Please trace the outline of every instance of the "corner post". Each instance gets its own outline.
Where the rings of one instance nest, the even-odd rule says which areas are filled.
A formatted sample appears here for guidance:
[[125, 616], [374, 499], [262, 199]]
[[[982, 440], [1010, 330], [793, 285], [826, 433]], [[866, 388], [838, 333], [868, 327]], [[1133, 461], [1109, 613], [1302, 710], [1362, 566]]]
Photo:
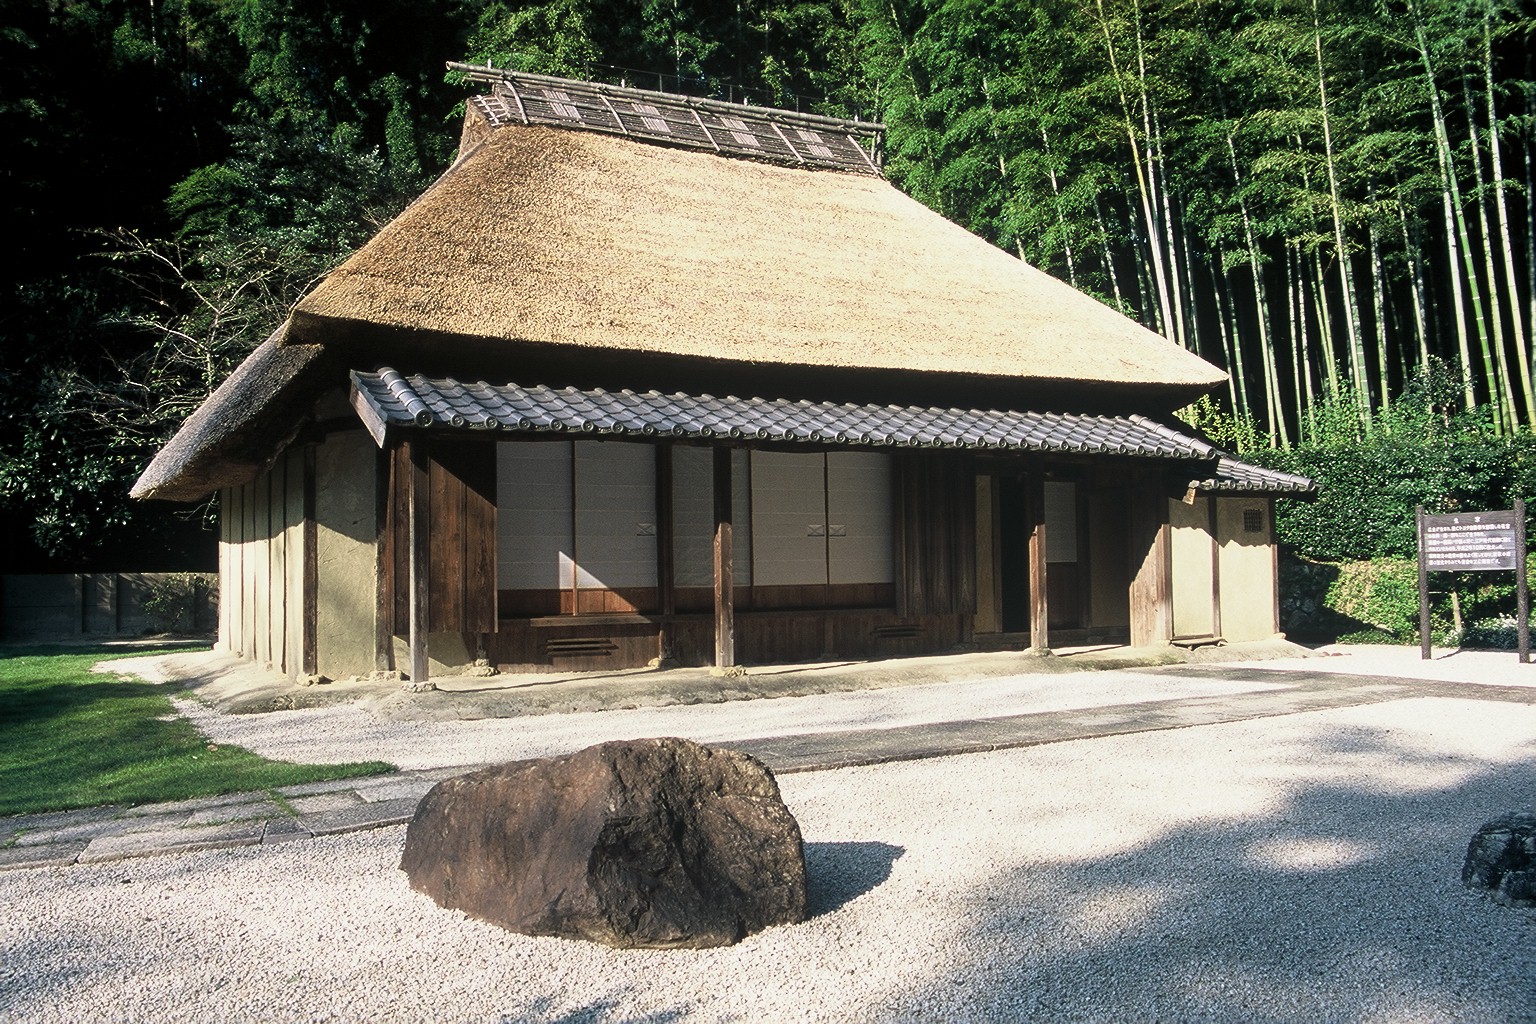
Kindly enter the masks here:
[[1425, 548], [1425, 514], [1423, 506], [1418, 505], [1415, 512], [1417, 545], [1417, 577], [1419, 596], [1419, 628], [1421, 639], [1421, 660], [1430, 660], [1432, 656], [1430, 628], [1430, 613], [1428, 591], [1428, 575]]
[[406, 441], [410, 467], [407, 506], [410, 555], [409, 564], [409, 611], [410, 687], [413, 691], [430, 689], [429, 672], [428, 633], [430, 628], [428, 579], [430, 570], [429, 475], [428, 457], [424, 439], [419, 438]]
[[1517, 632], [1520, 664], [1530, 663], [1529, 620], [1529, 598], [1526, 565], [1527, 558], [1526, 543], [1526, 512], [1524, 499], [1519, 499], [1514, 502], [1518, 556], [1516, 568], [1517, 582]]
[[735, 667], [733, 528], [732, 473], [732, 449], [720, 446], [713, 449], [713, 510], [714, 528], [713, 551], [714, 589], [715, 667], [722, 670]]
[[1034, 652], [1044, 654], [1050, 652], [1048, 627], [1049, 605], [1048, 597], [1047, 530], [1045, 520], [1044, 473], [1030, 473], [1025, 482], [1030, 529], [1028, 543], [1031, 647]]

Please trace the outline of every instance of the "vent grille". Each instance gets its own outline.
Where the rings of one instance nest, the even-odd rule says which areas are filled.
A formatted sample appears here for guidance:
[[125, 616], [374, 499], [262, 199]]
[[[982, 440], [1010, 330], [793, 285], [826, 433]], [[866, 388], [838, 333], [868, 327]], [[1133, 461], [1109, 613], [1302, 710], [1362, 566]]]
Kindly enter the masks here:
[[611, 656], [617, 649], [617, 645], [609, 638], [551, 638], [545, 642], [545, 653], [549, 658]]
[[924, 631], [922, 625], [910, 624], [896, 624], [875, 627], [872, 631], [872, 636], [878, 640], [900, 640], [917, 639], [921, 637]]

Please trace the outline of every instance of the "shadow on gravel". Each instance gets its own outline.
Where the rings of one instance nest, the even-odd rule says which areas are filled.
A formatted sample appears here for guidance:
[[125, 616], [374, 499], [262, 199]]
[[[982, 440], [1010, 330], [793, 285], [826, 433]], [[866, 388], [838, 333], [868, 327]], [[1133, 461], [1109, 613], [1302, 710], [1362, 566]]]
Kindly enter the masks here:
[[[926, 1007], [937, 1020], [1162, 1020], [1294, 1024], [1328, 1021], [1536, 1022], [1536, 912], [1503, 907], [1461, 885], [1460, 872], [1468, 841], [1479, 825], [1507, 810], [1533, 806], [1536, 792], [1536, 737], [1518, 746], [1514, 761], [1428, 751], [1388, 728], [1340, 726], [1267, 750], [1261, 788], [1270, 795], [1254, 812], [1185, 806], [1190, 819], [1140, 846], [1097, 858], [1045, 860], [999, 871], [954, 910], [952, 943], [957, 952], [941, 973], [902, 995], [903, 1005]], [[1127, 762], [1123, 781], [1155, 801], [1189, 799], [1201, 789], [1158, 790]], [[1096, 824], [1112, 847], [1116, 822], [1101, 817]], [[1020, 819], [1020, 830], [1045, 825]]]
[[551, 997], [540, 998], [518, 1013], [503, 1015], [499, 1024], [674, 1024], [689, 1013], [687, 1004], [665, 1010], [630, 1016], [623, 1008], [627, 992], [621, 992], [557, 1014], [552, 1011], [557, 1001]]
[[838, 910], [853, 900], [873, 890], [889, 878], [894, 862], [905, 853], [905, 848], [877, 841], [856, 842], [813, 842], [805, 844], [809, 911], [808, 917], [813, 918]]

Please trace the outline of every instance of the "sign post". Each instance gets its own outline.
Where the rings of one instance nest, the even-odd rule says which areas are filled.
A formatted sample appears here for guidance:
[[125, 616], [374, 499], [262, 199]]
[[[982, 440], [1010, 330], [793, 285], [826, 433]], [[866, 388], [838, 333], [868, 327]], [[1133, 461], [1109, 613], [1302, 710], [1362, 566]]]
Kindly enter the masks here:
[[1421, 505], [1416, 511], [1418, 542], [1418, 577], [1420, 597], [1421, 658], [1427, 660], [1431, 657], [1428, 591], [1428, 573], [1432, 571], [1515, 571], [1517, 587], [1517, 630], [1520, 663], [1529, 663], [1529, 599], [1526, 572], [1525, 502], [1520, 499], [1513, 510], [1506, 510], [1434, 516], [1426, 515]]

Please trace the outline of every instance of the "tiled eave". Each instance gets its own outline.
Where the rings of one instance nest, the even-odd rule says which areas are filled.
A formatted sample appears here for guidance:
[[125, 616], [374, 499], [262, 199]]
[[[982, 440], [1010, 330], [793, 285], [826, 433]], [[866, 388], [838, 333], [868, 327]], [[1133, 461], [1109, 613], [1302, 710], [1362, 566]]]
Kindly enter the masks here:
[[372, 372], [352, 371], [351, 403], [376, 442], [383, 446], [390, 431], [476, 431], [512, 434], [559, 434], [634, 438], [719, 439], [793, 444], [966, 449], [1053, 454], [1100, 454], [1207, 464], [1209, 476], [1193, 483], [1197, 490], [1238, 493], [1274, 492], [1307, 493], [1313, 488], [1308, 479], [1248, 465], [1203, 441], [1145, 417], [1023, 411], [969, 410], [711, 396], [500, 384], [402, 374], [388, 367]]

